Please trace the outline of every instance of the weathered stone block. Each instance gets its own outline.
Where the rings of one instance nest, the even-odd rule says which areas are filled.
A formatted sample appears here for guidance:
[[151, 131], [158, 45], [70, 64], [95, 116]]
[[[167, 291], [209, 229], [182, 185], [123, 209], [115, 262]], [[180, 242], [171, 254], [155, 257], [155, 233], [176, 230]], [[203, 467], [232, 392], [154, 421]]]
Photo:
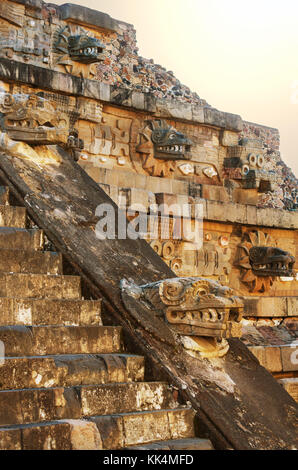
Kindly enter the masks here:
[[31, 327], [12, 326], [10, 327], [0, 327], [0, 340], [5, 344], [5, 357], [58, 355], [69, 354], [106, 354], [119, 352], [121, 348], [121, 328], [115, 327], [94, 326], [90, 327], [79, 326], [75, 327], [64, 327], [60, 326], [42, 327], [35, 326]]
[[290, 395], [291, 395], [294, 400], [298, 403], [298, 378], [289, 378], [287, 379], [280, 379], [279, 382], [289, 394]]
[[195, 412], [191, 410], [185, 410], [178, 413], [172, 413], [168, 415], [169, 419], [169, 423], [171, 430], [172, 439], [188, 438], [193, 436], [194, 428], [194, 420]]
[[288, 305], [286, 297], [244, 297], [244, 315], [248, 317], [288, 317]]
[[22, 444], [21, 429], [13, 429], [3, 428], [1, 429], [0, 430], [0, 450], [5, 450], [9, 451], [22, 450]]
[[101, 301], [77, 300], [33, 299], [0, 298], [0, 307], [1, 311], [0, 326], [27, 325], [44, 325], [85, 326], [97, 326], [102, 324], [101, 319]]
[[117, 22], [107, 14], [89, 8], [74, 4], [70, 3], [67, 3], [60, 6], [59, 9], [60, 16], [62, 20], [69, 21], [85, 26], [89, 26], [95, 29], [106, 29], [112, 31], [117, 31]]
[[247, 224], [252, 225], [256, 225], [257, 223], [257, 209], [255, 206], [247, 205]]
[[140, 189], [132, 188], [119, 188], [119, 196], [123, 206], [125, 200], [126, 202], [126, 208], [130, 208], [133, 211], [139, 211], [147, 213], [149, 206], [149, 196], [148, 191]]
[[43, 5], [44, 2], [41, 0], [12, 0], [15, 2], [13, 3], [18, 3], [26, 6], [30, 6], [31, 8], [42, 9]]
[[193, 104], [192, 109], [192, 121], [199, 123], [204, 123], [204, 108], [197, 105], [198, 106], [194, 106]]
[[294, 343], [294, 340], [292, 346], [285, 346], [281, 347], [281, 354], [283, 371], [286, 372], [294, 371], [298, 371], [298, 342]]
[[204, 123], [208, 125], [208, 124], [214, 126], [222, 128], [226, 128], [226, 122], [225, 113], [224, 113], [213, 108], [204, 108]]
[[[185, 435], [189, 438], [193, 438], [194, 434], [193, 419], [193, 411], [189, 409], [178, 409], [166, 411], [154, 411], [138, 413], [129, 413], [117, 416], [101, 416], [89, 418], [92, 421], [96, 423], [102, 439], [104, 449], [118, 449], [123, 447], [136, 446], [149, 443], [154, 446], [153, 442], [171, 439], [168, 444], [174, 446], [176, 441], [176, 435], [180, 440], [185, 439]], [[160, 446], [164, 443], [159, 442]]]
[[202, 198], [205, 199], [214, 201], [227, 202], [229, 201], [229, 197], [224, 187], [213, 185], [207, 185], [203, 184], [202, 187]]
[[132, 95], [131, 100], [132, 98], [132, 107], [139, 110], [144, 110], [145, 108], [145, 97], [144, 93], [137, 92], [133, 92]]
[[238, 144], [239, 138], [239, 134], [234, 132], [226, 131], [222, 131], [220, 141], [221, 145], [226, 147], [237, 146]]
[[34, 298], [50, 298], [79, 300], [81, 295], [80, 288], [80, 278], [73, 276], [58, 276], [39, 274], [0, 273], [0, 295], [3, 297]]
[[61, 422], [52, 423], [47, 425], [40, 426], [36, 425], [35, 426], [29, 425], [25, 426], [21, 431], [22, 437], [22, 450], [72, 450], [71, 437], [71, 429], [69, 424], [61, 421]]
[[71, 418], [75, 419], [81, 417], [81, 409], [79, 401], [74, 389], [54, 388], [56, 389], [21, 390], [3, 391], [0, 392], [0, 425], [5, 426], [19, 424], [35, 423], [60, 419]]
[[227, 129], [234, 130], [237, 132], [241, 132], [243, 129], [243, 123], [242, 118], [238, 115], [237, 115], [230, 113], [225, 113], [225, 118], [226, 122], [225, 127]]
[[[165, 412], [163, 413], [154, 413], [143, 415], [131, 415], [123, 417], [123, 424], [125, 436], [125, 444], [128, 446], [138, 443], [144, 443], [157, 440], [169, 439], [171, 436], [170, 432], [169, 419], [169, 414]], [[136, 428], [137, 430], [137, 438], [136, 440]]]
[[191, 121], [192, 119], [192, 108], [191, 104], [184, 103], [177, 101], [172, 100], [168, 100], [162, 99], [164, 100], [157, 100], [156, 107], [157, 105], [156, 115], [165, 118], [170, 118], [185, 119]]
[[298, 316], [298, 297], [287, 297], [288, 317], [289, 316]]
[[94, 450], [102, 450], [102, 441], [96, 425], [95, 423], [83, 421], [84, 420], [64, 420], [70, 427], [70, 432], [71, 450], [83, 450], [87, 451]]
[[255, 208], [258, 202], [258, 191], [255, 189], [244, 189], [238, 188], [233, 191], [233, 200], [235, 203], [248, 205], [247, 207], [251, 206]]
[[48, 357], [34, 357], [6, 358], [4, 363], [0, 368], [0, 390], [4, 390], [30, 388], [43, 388], [79, 386], [83, 383], [86, 385], [95, 385], [109, 383], [130, 382], [134, 381], [139, 382], [144, 380], [144, 358], [139, 356], [132, 356], [112, 354], [106, 355], [75, 355]]
[[283, 368], [281, 356], [281, 351], [279, 347], [274, 347], [254, 346], [250, 346], [249, 349], [255, 356], [259, 361], [261, 365], [269, 371], [269, 372], [273, 373], [282, 372]]
[[0, 271], [5, 272], [21, 273], [44, 274], [54, 274], [52, 275], [62, 274], [62, 258], [61, 254], [53, 252], [28, 251], [16, 250], [10, 249], [12, 250], [0, 250]]
[[44, 240], [43, 231], [34, 229], [32, 230], [12, 228], [0, 227], [0, 249], [26, 250], [30, 251], [35, 250], [43, 250]]
[[214, 220], [230, 222], [243, 223], [246, 219], [246, 206], [239, 204], [226, 203], [211, 201], [207, 201], [207, 220]]
[[84, 416], [94, 416], [124, 413], [136, 411], [146, 411], [172, 408], [172, 398], [167, 388], [166, 384], [155, 382], [157, 383], [127, 383], [111, 384], [89, 387], [81, 387], [79, 390], [82, 406], [82, 411]]

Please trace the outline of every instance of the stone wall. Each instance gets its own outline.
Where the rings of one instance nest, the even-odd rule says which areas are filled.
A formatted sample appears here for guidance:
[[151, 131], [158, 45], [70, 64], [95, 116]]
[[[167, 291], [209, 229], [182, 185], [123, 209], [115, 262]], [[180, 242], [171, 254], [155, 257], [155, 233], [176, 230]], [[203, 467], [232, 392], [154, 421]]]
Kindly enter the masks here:
[[[273, 276], [287, 279], [271, 283], [271, 276], [259, 276], [252, 272], [242, 250], [260, 246], [281, 248], [297, 256], [297, 212], [285, 211], [286, 192], [298, 182], [284, 173], [287, 169], [280, 159], [278, 130], [242, 121], [240, 116], [216, 110], [185, 89], [174, 88], [178, 83], [172, 74], [137, 55], [135, 31], [131, 25], [117, 21], [105, 14], [69, 4], [60, 7], [35, 0], [29, 2], [4, 0], [0, 5], [0, 114], [0, 150], [12, 157], [30, 159], [39, 165], [58, 164], [53, 145], [61, 148], [73, 157], [85, 171], [119, 206], [127, 208], [137, 205], [142, 213], [148, 214], [151, 207], [175, 206], [178, 210], [171, 217], [169, 233], [162, 233], [164, 217], [158, 219], [155, 232], [148, 230], [148, 241], [178, 276], [202, 275], [227, 284], [246, 295], [289, 295], [298, 292], [296, 272], [289, 272], [290, 276]], [[186, 231], [199, 219], [204, 219], [203, 247], [190, 246], [188, 234], [177, 238], [179, 211], [184, 204], [189, 210]]]
[[[83, 166], [96, 173], [103, 168], [115, 171], [126, 171], [151, 178], [171, 179], [195, 186], [204, 199], [292, 210], [296, 208], [297, 179], [281, 160], [279, 149], [279, 130], [242, 121], [240, 117], [211, 108], [206, 102], [176, 79], [172, 72], [138, 55], [136, 32], [132, 25], [113, 19], [109, 15], [72, 4], [57, 5], [39, 0], [3, 0], [0, 5], [0, 78], [4, 80], [0, 85], [2, 93], [10, 91], [17, 94], [39, 92], [51, 100], [52, 104], [68, 114], [69, 130], [73, 131], [74, 126], [85, 146], [80, 159]], [[153, 125], [157, 126], [157, 119], [167, 120], [160, 124], [163, 132], [168, 125], [192, 141], [191, 153], [172, 158], [168, 155], [158, 159], [151, 142], [151, 149], [146, 148], [146, 139], [150, 138]], [[102, 47], [100, 57], [88, 62], [84, 56], [85, 50], [93, 52], [93, 44]], [[262, 165], [250, 164], [251, 154], [262, 160]], [[238, 137], [248, 138], [250, 143], [238, 145]], [[250, 171], [248, 179], [245, 170]]]
[[75, 67], [64, 64], [57, 64], [57, 56], [53, 54], [52, 43], [59, 30], [63, 29], [68, 21], [72, 34], [78, 34], [80, 27], [87, 27], [89, 31], [105, 45], [104, 60], [99, 64], [94, 64], [91, 71], [92, 78], [114, 86], [146, 92], [150, 92], [158, 98], [173, 98], [181, 102], [197, 104], [207, 106], [206, 102], [175, 78], [173, 72], [169, 71], [153, 62], [138, 55], [136, 32], [132, 25], [113, 19], [106, 14], [71, 4], [60, 6], [40, 1], [31, 2], [21, 0], [16, 2], [6, 1], [0, 4], [0, 18], [4, 20], [0, 26], [0, 56], [32, 63], [48, 68], [63, 69], [63, 66], [76, 75], [82, 75], [86, 78], [90, 78], [86, 67]]
[[263, 194], [259, 202], [260, 207], [267, 207], [294, 210], [298, 208], [298, 181], [292, 170], [285, 164], [281, 157], [280, 150], [280, 137], [279, 130], [258, 124], [244, 121], [243, 124], [243, 131], [240, 136], [244, 138], [261, 139], [265, 150], [264, 154], [267, 168], [271, 168], [275, 173], [277, 177], [274, 187], [274, 191]]

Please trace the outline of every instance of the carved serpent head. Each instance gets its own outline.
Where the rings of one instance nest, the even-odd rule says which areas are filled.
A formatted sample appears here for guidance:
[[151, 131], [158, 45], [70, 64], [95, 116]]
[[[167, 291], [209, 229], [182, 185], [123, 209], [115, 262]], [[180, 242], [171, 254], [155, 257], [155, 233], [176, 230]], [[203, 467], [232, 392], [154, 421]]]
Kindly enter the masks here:
[[252, 269], [254, 273], [260, 276], [293, 276], [293, 271], [294, 265], [296, 260], [292, 255], [285, 251], [281, 249], [274, 247], [270, 247], [256, 246], [251, 248], [249, 252], [249, 259]]
[[230, 322], [240, 322], [243, 314], [243, 303], [238, 297], [234, 296], [232, 291], [229, 287], [224, 287], [215, 281], [201, 278], [174, 278], [143, 286], [140, 287], [141, 291], [141, 298], [163, 314], [166, 320], [177, 333], [190, 336], [200, 336], [222, 338], [227, 338], [231, 335]]
[[99, 62], [104, 59], [103, 54], [105, 47], [98, 39], [91, 37], [87, 35], [76, 35], [68, 37], [68, 49], [69, 55], [72, 60], [80, 62], [86, 64], [90, 64], [94, 63]]
[[0, 95], [1, 129], [12, 139], [18, 141], [23, 141], [32, 144], [42, 145], [51, 144], [66, 144], [68, 139], [70, 124], [69, 116], [65, 113], [58, 112], [54, 103], [36, 94], [14, 94], [5, 93]]

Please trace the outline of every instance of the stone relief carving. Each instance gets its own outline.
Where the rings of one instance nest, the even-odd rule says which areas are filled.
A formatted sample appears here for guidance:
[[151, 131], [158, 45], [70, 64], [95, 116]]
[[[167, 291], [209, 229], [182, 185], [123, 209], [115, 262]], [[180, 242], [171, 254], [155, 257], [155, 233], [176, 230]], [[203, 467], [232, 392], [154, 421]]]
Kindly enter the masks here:
[[35, 94], [28, 95], [24, 94], [18, 94], [14, 95], [8, 94], [1, 94], [0, 99], [1, 125], [2, 130], [7, 133], [11, 139], [39, 145], [66, 143], [69, 135], [70, 122], [69, 117], [66, 113], [62, 114], [57, 112], [54, 103]]
[[275, 177], [274, 172], [264, 169], [265, 162], [264, 153], [261, 142], [254, 140], [247, 139], [240, 141], [240, 145], [228, 148], [228, 157], [224, 159], [224, 167], [223, 174], [225, 178], [232, 179], [239, 181], [244, 189], [258, 189], [259, 192], [267, 192], [272, 190], [272, 185], [275, 181]]
[[189, 159], [192, 142], [185, 136], [173, 127], [169, 125], [163, 120], [157, 120], [153, 121], [146, 121], [145, 126], [140, 132], [139, 138], [139, 142], [136, 149], [143, 157], [143, 169], [153, 176], [168, 177], [175, 171], [176, 165], [176, 161]]
[[123, 161], [124, 165], [128, 161], [130, 154], [130, 133], [131, 121], [127, 119], [114, 118], [107, 115], [105, 115], [97, 125], [93, 126], [87, 125], [82, 132], [87, 138], [83, 137], [86, 143], [86, 150], [93, 155], [99, 155], [109, 157], [117, 157], [119, 165]]
[[239, 246], [239, 256], [237, 264], [241, 271], [241, 281], [248, 285], [250, 292], [256, 293], [259, 292], [265, 292], [269, 290], [273, 284], [275, 278], [279, 276], [286, 277], [290, 277], [294, 275], [293, 271], [295, 259], [292, 255], [285, 251], [276, 247], [276, 243], [269, 235], [259, 231], [253, 231], [244, 234], [242, 242]]
[[[226, 339], [233, 336], [241, 336], [240, 324], [243, 312], [243, 303], [239, 298], [234, 296], [231, 289], [211, 280], [203, 278], [189, 277], [191, 278], [176, 278], [160, 281], [152, 284], [137, 286], [124, 280], [121, 287], [125, 292], [147, 305], [150, 310], [154, 310], [158, 316], [163, 318], [177, 336], [177, 340], [181, 341], [186, 350], [193, 356], [208, 357], [222, 357], [228, 352], [229, 346]], [[238, 327], [234, 328], [237, 323]]]
[[72, 130], [74, 131], [71, 131], [67, 141], [66, 148], [68, 152], [72, 155], [75, 161], [78, 161], [80, 157], [81, 153], [81, 152], [84, 148], [84, 142], [83, 140], [79, 138], [78, 131], [76, 130]]
[[29, 17], [25, 17], [18, 8], [23, 6], [14, 4], [10, 6], [6, 3], [1, 6], [0, 16], [10, 23], [0, 22], [0, 55], [5, 56], [11, 59], [16, 58], [26, 62], [38, 63], [40, 65], [50, 64], [51, 40], [51, 30], [50, 26], [44, 23], [42, 24], [37, 20]]
[[23, 26], [24, 16], [24, 7], [21, 5], [17, 5], [14, 3], [8, 2], [2, 3], [1, 1], [0, 6], [0, 18], [4, 19], [10, 23], [17, 26]]
[[89, 75], [95, 75], [95, 71], [91, 68], [80, 67], [78, 64], [89, 65], [104, 61], [104, 53], [105, 45], [96, 38], [89, 36], [85, 30], [77, 26], [74, 33], [69, 25], [60, 28], [55, 32], [53, 50], [57, 55], [56, 64], [63, 65], [66, 71], [65, 72], [78, 74], [87, 79]]
[[72, 154], [77, 161], [79, 157], [79, 153], [84, 147], [84, 141], [78, 137], [78, 132], [73, 126], [78, 116], [76, 113], [62, 111], [58, 104], [58, 100], [45, 98], [43, 93], [39, 94], [18, 94], [2, 93], [0, 96], [0, 126], [2, 133], [1, 144], [1, 148], [5, 150], [11, 150], [16, 147], [13, 143], [24, 142], [30, 146], [51, 145], [60, 145]]
[[162, 242], [158, 240], [154, 240], [150, 242], [151, 247], [158, 253], [177, 275], [188, 275], [190, 268], [193, 274], [194, 273], [198, 274], [199, 276], [203, 274], [207, 276], [227, 276], [231, 271], [231, 262], [230, 262], [232, 251], [230, 247], [225, 245], [221, 245], [219, 235], [214, 233], [214, 239], [208, 242], [204, 242], [203, 247], [199, 250], [190, 250], [188, 245], [186, 251], [184, 242], [175, 241], [170, 240]]

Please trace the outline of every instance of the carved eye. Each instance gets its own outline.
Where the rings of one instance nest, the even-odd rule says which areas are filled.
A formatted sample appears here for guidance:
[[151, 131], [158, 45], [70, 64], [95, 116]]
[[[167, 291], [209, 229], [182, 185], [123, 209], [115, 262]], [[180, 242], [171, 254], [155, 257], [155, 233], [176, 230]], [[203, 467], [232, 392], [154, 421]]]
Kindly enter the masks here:
[[242, 169], [242, 173], [245, 177], [250, 171], [250, 169], [248, 165], [244, 165]]
[[249, 157], [249, 162], [252, 167], [255, 167], [257, 164], [257, 156], [254, 154], [250, 154]]
[[257, 165], [260, 169], [261, 168], [264, 166], [264, 157], [262, 155], [258, 155], [257, 161]]
[[202, 288], [200, 288], [199, 290], [198, 288], [197, 294], [200, 296], [206, 296], [207, 294], [207, 293], [206, 289]]

